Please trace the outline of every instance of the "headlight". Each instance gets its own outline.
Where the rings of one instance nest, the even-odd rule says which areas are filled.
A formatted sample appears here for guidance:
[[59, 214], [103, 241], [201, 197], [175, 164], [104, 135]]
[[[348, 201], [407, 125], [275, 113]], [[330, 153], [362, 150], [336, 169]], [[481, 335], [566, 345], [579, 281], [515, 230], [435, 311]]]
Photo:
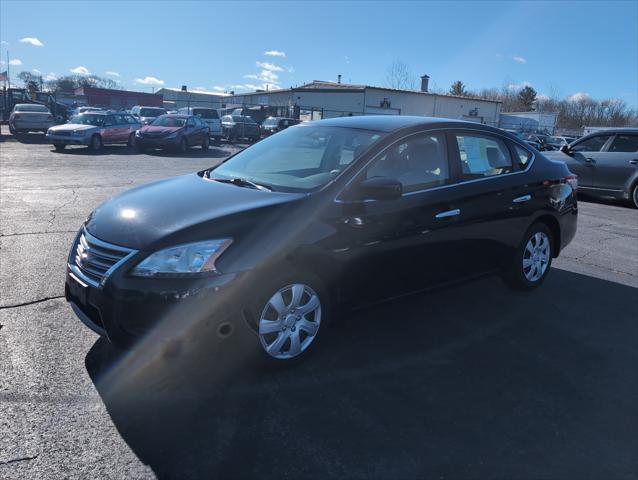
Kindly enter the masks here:
[[160, 276], [177, 276], [193, 274], [204, 272], [218, 272], [215, 266], [215, 262], [218, 258], [232, 243], [232, 239], [218, 239], [176, 246], [153, 253], [141, 262], [130, 273], [135, 276], [147, 277]]
[[168, 139], [172, 139], [177, 137], [179, 133], [179, 131], [176, 131], [170, 134], [166, 137]]
[[141, 137], [142, 135], [140, 130], [136, 130], [135, 132], [135, 136], [137, 137]]
[[77, 131], [73, 131], [72, 133], [72, 136], [78, 137], [83, 136], [86, 134], [86, 130], [81, 130]]

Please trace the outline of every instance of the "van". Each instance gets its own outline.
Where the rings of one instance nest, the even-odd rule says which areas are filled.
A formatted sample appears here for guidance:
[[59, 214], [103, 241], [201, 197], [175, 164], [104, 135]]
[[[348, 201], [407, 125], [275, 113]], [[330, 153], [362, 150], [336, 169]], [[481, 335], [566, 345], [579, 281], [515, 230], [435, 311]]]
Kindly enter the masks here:
[[210, 132], [210, 137], [215, 141], [221, 140], [222, 132], [221, 121], [217, 109], [205, 107], [186, 107], [178, 109], [178, 114], [189, 115], [193, 115], [198, 117], [209, 126]]

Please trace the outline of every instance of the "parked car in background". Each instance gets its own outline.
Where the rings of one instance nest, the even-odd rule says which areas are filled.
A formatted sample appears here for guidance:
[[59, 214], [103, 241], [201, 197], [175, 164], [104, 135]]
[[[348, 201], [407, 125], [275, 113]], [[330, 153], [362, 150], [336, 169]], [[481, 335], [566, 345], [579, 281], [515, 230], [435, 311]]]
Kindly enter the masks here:
[[634, 207], [638, 208], [638, 128], [611, 128], [582, 137], [568, 145], [562, 146], [559, 152], [548, 152], [548, 156], [553, 159], [564, 161], [572, 172], [578, 175], [579, 189], [584, 193], [595, 196], [630, 200]]
[[545, 141], [547, 145], [551, 145], [554, 149], [558, 149], [564, 145], [568, 145], [577, 139], [575, 137], [557, 136], [548, 136]]
[[139, 106], [135, 106], [131, 108], [131, 114], [136, 117], [141, 124], [144, 125], [148, 124], [158, 117], [167, 114], [167, 111], [163, 108], [157, 107]]
[[261, 126], [261, 129], [263, 136], [267, 136], [285, 129], [290, 126], [297, 125], [300, 121], [291, 118], [281, 117], [270, 117], [265, 119]]
[[100, 107], [82, 106], [73, 109], [69, 111], [69, 119], [75, 116], [83, 113], [96, 112], [101, 112], [105, 111], [104, 109]]
[[227, 115], [221, 118], [223, 136], [227, 141], [232, 142], [241, 139], [246, 139], [250, 141], [255, 141], [261, 139], [261, 129], [259, 124], [250, 117], [238, 115]]
[[46, 133], [49, 128], [55, 124], [55, 119], [46, 106], [39, 104], [32, 103], [28, 104], [16, 104], [13, 108], [8, 121], [10, 133], [15, 134], [33, 131], [39, 131]]
[[191, 115], [170, 115], [166, 114], [157, 118], [150, 123], [144, 126], [136, 132], [135, 140], [136, 146], [140, 152], [149, 149], [172, 149], [184, 153], [190, 146], [200, 146], [204, 150], [208, 150], [210, 143], [210, 130], [207, 124], [197, 116]]
[[262, 124], [265, 119], [270, 115], [268, 109], [259, 107], [244, 107], [234, 109], [231, 114], [233, 116], [247, 116], [252, 118], [257, 124]]
[[210, 130], [210, 136], [216, 142], [222, 139], [222, 133], [221, 120], [217, 110], [213, 108], [195, 107], [185, 107], [179, 109], [177, 113], [183, 115], [193, 115], [199, 117], [203, 122], [207, 124]]
[[101, 111], [90, 111], [72, 117], [69, 123], [49, 128], [47, 132], [47, 140], [54, 145], [56, 151], [61, 151], [68, 145], [86, 145], [92, 150], [97, 151], [107, 144], [127, 144], [132, 147], [135, 142], [135, 131], [141, 127], [136, 118], [129, 114], [123, 113], [113, 113]]

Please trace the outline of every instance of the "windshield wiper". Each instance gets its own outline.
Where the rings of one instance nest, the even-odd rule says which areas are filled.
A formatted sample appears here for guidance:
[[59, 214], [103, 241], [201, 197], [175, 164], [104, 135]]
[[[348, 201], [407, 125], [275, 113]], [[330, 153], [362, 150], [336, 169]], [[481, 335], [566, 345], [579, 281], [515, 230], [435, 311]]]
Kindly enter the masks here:
[[213, 180], [218, 181], [224, 183], [230, 183], [237, 186], [244, 187], [252, 188], [264, 191], [275, 191], [271, 186], [259, 184], [243, 178], [223, 178], [225, 179], [217, 178], [213, 178]]

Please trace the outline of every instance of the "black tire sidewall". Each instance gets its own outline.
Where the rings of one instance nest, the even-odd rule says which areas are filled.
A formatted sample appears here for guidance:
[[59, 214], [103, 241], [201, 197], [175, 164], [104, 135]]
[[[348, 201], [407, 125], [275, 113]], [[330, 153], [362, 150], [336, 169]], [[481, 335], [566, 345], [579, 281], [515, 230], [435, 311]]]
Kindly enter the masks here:
[[[99, 151], [102, 147], [103, 146], [102, 141], [99, 135], [95, 134], [91, 139], [89, 147], [92, 151]], [[99, 139], [98, 140], [97, 146], [95, 143], [95, 139]]]
[[[295, 364], [306, 359], [320, 348], [330, 324], [333, 313], [333, 304], [328, 291], [322, 280], [312, 273], [300, 270], [294, 270], [287, 273], [268, 275], [263, 275], [257, 285], [255, 299], [252, 303], [247, 313], [256, 330], [257, 335], [256, 345], [260, 352], [259, 358], [262, 366], [283, 367]], [[320, 297], [321, 311], [321, 320], [319, 329], [314, 339], [304, 352], [293, 358], [285, 360], [275, 358], [271, 356], [263, 349], [258, 333], [258, 324], [263, 310], [273, 294], [283, 287], [295, 283], [302, 283], [309, 286]]]
[[188, 143], [186, 139], [187, 138], [182, 137], [180, 140], [179, 146], [178, 148], [180, 153], [184, 153], [187, 151], [188, 147]]
[[638, 181], [633, 187], [631, 190], [630, 195], [631, 193], [630, 201], [632, 205], [634, 208], [638, 208]]
[[[537, 222], [530, 227], [525, 234], [516, 252], [511, 266], [505, 277], [506, 281], [513, 287], [520, 290], [532, 290], [543, 284], [549, 273], [552, 265], [553, 257], [555, 253], [555, 241], [552, 233], [547, 225], [541, 222]], [[533, 282], [527, 279], [523, 271], [523, 258], [526, 246], [531, 237], [539, 232], [546, 234], [549, 239], [550, 245], [550, 256], [548, 265], [542, 277], [538, 280]]]
[[207, 136], [206, 138], [204, 138], [202, 145], [202, 150], [208, 150], [208, 149], [210, 145], [210, 140]]

